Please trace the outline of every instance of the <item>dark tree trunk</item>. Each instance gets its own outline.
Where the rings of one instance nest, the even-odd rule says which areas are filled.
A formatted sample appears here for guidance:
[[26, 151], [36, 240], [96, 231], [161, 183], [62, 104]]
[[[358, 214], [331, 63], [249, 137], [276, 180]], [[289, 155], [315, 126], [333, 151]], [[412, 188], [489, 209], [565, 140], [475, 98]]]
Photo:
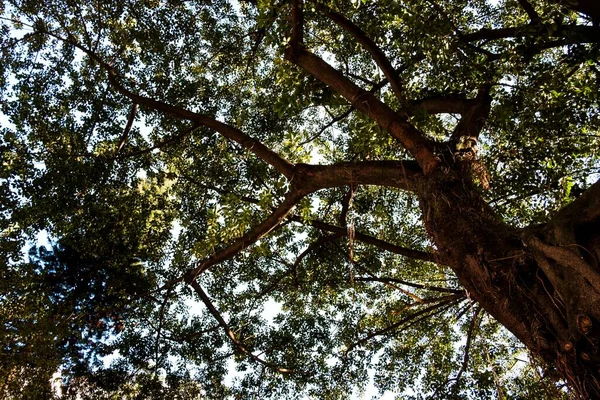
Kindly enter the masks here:
[[594, 185], [578, 199], [565, 208], [548, 224], [516, 230], [500, 221], [468, 181], [451, 172], [439, 171], [430, 175], [417, 191], [427, 228], [446, 263], [453, 269], [470, 296], [528, 347], [532, 353], [552, 367], [548, 369], [549, 376], [566, 380], [581, 398], [600, 398], [600, 270], [598, 263], [600, 256], [600, 181]]

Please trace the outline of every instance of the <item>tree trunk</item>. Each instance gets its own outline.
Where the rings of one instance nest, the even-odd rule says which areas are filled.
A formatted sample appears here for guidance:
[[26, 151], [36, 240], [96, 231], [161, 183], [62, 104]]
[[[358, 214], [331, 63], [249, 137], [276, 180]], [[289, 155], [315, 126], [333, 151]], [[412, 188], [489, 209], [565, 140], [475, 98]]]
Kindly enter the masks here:
[[470, 296], [528, 347], [532, 353], [548, 364], [548, 377], [565, 379], [581, 398], [600, 398], [600, 270], [598, 263], [600, 256], [600, 180], [579, 198], [559, 212], [547, 225], [516, 229], [503, 223], [480, 197], [476, 188], [466, 179], [453, 172], [440, 170], [429, 175], [417, 191], [426, 226], [445, 262], [452, 268]]

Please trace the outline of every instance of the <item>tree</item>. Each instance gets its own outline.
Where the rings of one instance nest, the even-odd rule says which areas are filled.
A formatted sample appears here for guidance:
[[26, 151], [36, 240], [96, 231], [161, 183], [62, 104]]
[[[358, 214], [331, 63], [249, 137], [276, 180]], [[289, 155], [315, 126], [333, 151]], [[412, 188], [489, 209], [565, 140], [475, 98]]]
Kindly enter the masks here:
[[[40, 2], [11, 0], [0, 3], [2, 38], [2, 222], [3, 286], [0, 298], [6, 359], [0, 375], [3, 396], [18, 396], [15, 382], [37, 375], [26, 383], [39, 398], [51, 396], [48, 378], [60, 369], [65, 398], [232, 397], [283, 398], [300, 394], [322, 398], [348, 398], [348, 387], [363, 390], [373, 373], [376, 388], [418, 398], [485, 398], [491, 396], [518, 398], [600, 398], [600, 210], [598, 97], [600, 36], [594, 2], [448, 0], [382, 1], [208, 1]], [[47, 234], [54, 250], [34, 244], [39, 234]], [[24, 246], [34, 246], [28, 262], [21, 260]], [[101, 357], [113, 354], [110, 367]], [[238, 373], [226, 379], [232, 365]]]

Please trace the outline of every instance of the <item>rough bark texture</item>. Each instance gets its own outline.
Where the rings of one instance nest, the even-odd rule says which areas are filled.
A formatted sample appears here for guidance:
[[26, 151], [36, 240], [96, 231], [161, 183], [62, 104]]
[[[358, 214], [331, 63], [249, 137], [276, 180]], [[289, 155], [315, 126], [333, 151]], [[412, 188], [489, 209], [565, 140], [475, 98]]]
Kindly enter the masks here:
[[547, 370], [551, 377], [566, 379], [581, 398], [600, 398], [600, 353], [598, 348], [600, 337], [600, 269], [597, 264], [600, 253], [600, 181], [577, 200], [558, 213], [549, 224], [516, 230], [499, 220], [470, 183], [450, 170], [441, 169], [429, 175], [417, 190], [427, 229], [447, 263], [453, 269], [471, 297], [518, 338], [536, 355], [552, 367]]

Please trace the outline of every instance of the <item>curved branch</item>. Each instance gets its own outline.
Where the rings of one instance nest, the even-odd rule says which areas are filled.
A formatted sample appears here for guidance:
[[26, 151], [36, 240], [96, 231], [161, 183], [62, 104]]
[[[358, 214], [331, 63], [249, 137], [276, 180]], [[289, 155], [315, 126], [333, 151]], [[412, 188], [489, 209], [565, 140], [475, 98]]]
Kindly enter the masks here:
[[490, 95], [491, 84], [485, 84], [480, 88], [478, 93], [472, 104], [462, 115], [451, 136], [451, 142], [457, 143], [461, 136], [466, 136], [478, 138], [480, 133], [484, 126], [490, 111], [492, 99]]
[[293, 165], [289, 162], [260, 142], [244, 133], [240, 130], [206, 115], [196, 113], [181, 107], [172, 105], [152, 98], [140, 95], [131, 91], [121, 84], [120, 79], [115, 69], [111, 64], [104, 61], [98, 54], [82, 45], [69, 33], [69, 40], [51, 32], [44, 32], [47, 34], [73, 46], [85, 53], [107, 71], [110, 84], [115, 90], [135, 103], [171, 116], [175, 118], [188, 120], [200, 125], [213, 129], [225, 137], [236, 142], [261, 159], [272, 166], [288, 179], [292, 178]]
[[242, 352], [248, 356], [253, 360], [279, 373], [290, 373], [294, 372], [293, 370], [276, 366], [277, 365], [272, 364], [253, 354], [246, 346], [246, 345], [239, 340], [213, 304], [209, 297], [203, 290], [196, 280], [189, 282], [193, 288], [214, 318], [223, 329], [233, 344]]
[[396, 70], [383, 52], [372, 39], [368, 37], [364, 31], [342, 15], [323, 5], [315, 1], [311, 1], [317, 10], [321, 11], [337, 24], [350, 34], [359, 42], [362, 47], [370, 53], [374, 60], [386, 77], [398, 99], [404, 103], [404, 98], [402, 86]]

